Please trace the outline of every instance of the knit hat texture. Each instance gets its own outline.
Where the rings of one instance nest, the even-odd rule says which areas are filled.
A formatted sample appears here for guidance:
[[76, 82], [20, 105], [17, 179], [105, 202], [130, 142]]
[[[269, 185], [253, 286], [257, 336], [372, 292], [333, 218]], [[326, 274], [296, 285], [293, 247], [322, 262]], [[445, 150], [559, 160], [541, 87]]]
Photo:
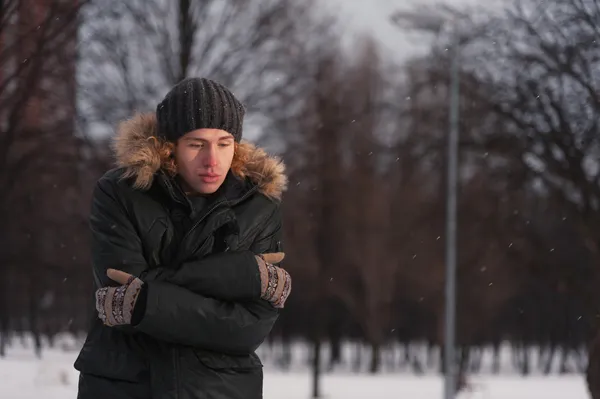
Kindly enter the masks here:
[[242, 103], [235, 97], [231, 91], [224, 86], [212, 80], [204, 78], [189, 78], [183, 80], [172, 88], [158, 105], [156, 111], [159, 135], [169, 141], [174, 142], [187, 133], [196, 129], [207, 128], [220, 129], [226, 131], [234, 136], [235, 141], [239, 142], [242, 137], [242, 128], [245, 109]]

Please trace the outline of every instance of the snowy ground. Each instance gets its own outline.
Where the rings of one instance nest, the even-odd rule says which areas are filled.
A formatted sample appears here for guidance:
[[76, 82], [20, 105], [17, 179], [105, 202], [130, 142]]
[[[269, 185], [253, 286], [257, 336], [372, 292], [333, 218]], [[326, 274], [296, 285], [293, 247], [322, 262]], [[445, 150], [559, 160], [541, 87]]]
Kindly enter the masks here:
[[[76, 384], [78, 375], [72, 366], [77, 351], [45, 350], [43, 359], [39, 360], [33, 356], [31, 349], [14, 348], [10, 350], [7, 358], [0, 360], [0, 399], [61, 399], [76, 398]], [[419, 399], [442, 399], [442, 380], [436, 376], [417, 377], [403, 373], [386, 373], [379, 376], [345, 373], [339, 373], [324, 376], [322, 384], [325, 399], [351, 399], [366, 398], [381, 399], [396, 398]], [[491, 376], [472, 376], [472, 391], [461, 394], [458, 399], [588, 399], [588, 395], [582, 377], [578, 376], [556, 377], [535, 377], [523, 378], [516, 376], [495, 377]], [[267, 367], [265, 371], [265, 399], [309, 399], [310, 376], [308, 371], [299, 371], [287, 374], [276, 372]]]

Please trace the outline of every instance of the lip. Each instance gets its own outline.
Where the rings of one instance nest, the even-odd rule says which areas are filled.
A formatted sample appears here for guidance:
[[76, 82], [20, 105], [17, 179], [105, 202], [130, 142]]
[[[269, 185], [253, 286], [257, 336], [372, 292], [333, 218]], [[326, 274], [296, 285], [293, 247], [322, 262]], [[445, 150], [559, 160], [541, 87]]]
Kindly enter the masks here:
[[218, 181], [220, 176], [221, 175], [213, 174], [202, 174], [198, 176], [200, 177], [200, 179], [205, 183], [213, 183]]

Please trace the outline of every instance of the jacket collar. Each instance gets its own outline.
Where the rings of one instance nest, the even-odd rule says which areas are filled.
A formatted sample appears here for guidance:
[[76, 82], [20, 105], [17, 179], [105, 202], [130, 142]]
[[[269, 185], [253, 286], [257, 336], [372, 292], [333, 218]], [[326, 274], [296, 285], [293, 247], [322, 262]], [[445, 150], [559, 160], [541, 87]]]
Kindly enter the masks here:
[[[171, 155], [174, 146], [170, 143], [158, 138], [156, 116], [152, 113], [136, 115], [120, 124], [113, 142], [113, 148], [117, 166], [124, 168], [125, 172], [123, 178], [134, 178], [134, 187], [141, 190], [148, 190], [158, 175], [168, 179], [174, 177], [175, 169]], [[279, 201], [287, 186], [287, 179], [283, 162], [278, 158], [267, 154], [263, 149], [247, 142], [240, 142], [237, 147], [232, 167], [221, 194], [229, 201], [233, 202], [242, 198], [250, 191], [256, 190], [272, 200]]]

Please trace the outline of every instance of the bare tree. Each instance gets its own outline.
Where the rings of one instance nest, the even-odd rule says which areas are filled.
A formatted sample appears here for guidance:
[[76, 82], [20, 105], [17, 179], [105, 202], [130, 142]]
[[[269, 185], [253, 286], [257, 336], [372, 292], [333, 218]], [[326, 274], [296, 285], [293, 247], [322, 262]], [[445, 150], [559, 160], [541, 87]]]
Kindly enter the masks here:
[[[503, 15], [490, 14], [463, 20], [456, 34], [467, 37], [469, 42], [463, 56], [463, 87], [466, 103], [476, 103], [480, 110], [486, 113], [487, 123], [476, 129], [469, 129], [475, 150], [501, 156], [513, 169], [522, 170], [521, 179], [538, 182], [548, 194], [562, 199], [564, 206], [580, 216], [587, 236], [595, 238], [597, 222], [598, 168], [589, 165], [598, 156], [598, 78], [595, 66], [598, 50], [594, 43], [598, 38], [598, 15], [596, 1], [587, 2], [564, 0], [551, 3], [532, 0], [527, 2], [518, 2]], [[432, 68], [432, 75], [445, 76], [444, 69]], [[450, 38], [444, 37], [438, 47], [448, 46]], [[600, 240], [594, 239], [588, 243], [592, 251]]]
[[361, 292], [360, 296], [353, 295], [349, 285], [343, 293], [347, 294], [342, 297], [356, 316], [371, 347], [370, 372], [375, 373], [381, 368], [381, 350], [387, 338], [393, 312], [392, 303], [397, 266], [394, 251], [390, 251], [388, 236], [392, 230], [391, 209], [391, 192], [385, 175], [382, 127], [394, 121], [385, 120], [383, 100], [387, 77], [383, 70], [383, 64], [375, 42], [367, 37], [360, 44], [355, 63], [347, 71], [346, 119], [342, 126], [346, 125], [349, 164], [343, 177], [345, 192], [352, 193], [353, 201], [346, 201], [347, 214], [340, 222], [346, 234], [344, 238], [348, 248], [346, 260], [350, 281]]
[[[340, 246], [339, 210], [336, 206], [339, 201], [342, 175], [341, 164], [342, 155], [340, 146], [341, 140], [340, 132], [341, 114], [340, 100], [343, 95], [343, 69], [340, 53], [331, 49], [317, 55], [317, 62], [314, 68], [314, 78], [306, 93], [304, 110], [300, 115], [304, 119], [302, 136], [303, 146], [301, 151], [308, 157], [303, 160], [301, 184], [309, 191], [306, 204], [307, 213], [298, 217], [310, 217], [312, 226], [308, 239], [312, 246], [313, 259], [316, 266], [313, 283], [315, 287], [312, 305], [315, 311], [311, 325], [310, 335], [313, 346], [312, 362], [313, 374], [312, 397], [317, 398], [322, 396], [319, 382], [321, 373], [321, 346], [325, 333], [325, 325], [328, 315], [324, 303], [330, 299], [331, 274], [339, 267], [340, 261], [338, 257]], [[295, 151], [299, 147], [293, 146], [289, 151]]]
[[302, 82], [299, 78], [306, 72], [310, 59], [306, 58], [308, 45], [316, 40], [319, 32], [329, 29], [328, 24], [317, 18], [312, 2], [261, 0], [257, 1], [227, 0], [192, 1], [138, 0], [126, 2], [109, 0], [87, 7], [81, 36], [83, 42], [79, 75], [81, 91], [81, 109], [82, 127], [89, 133], [108, 132], [117, 121], [137, 111], [152, 109], [170, 87], [186, 77], [197, 76], [212, 78], [230, 87], [246, 104], [256, 123], [261, 124], [264, 116], [274, 112], [283, 113], [282, 107], [297, 94]]
[[[445, 87], [444, 78], [447, 74], [448, 58], [444, 49], [461, 41], [461, 80], [463, 119], [464, 147], [473, 160], [485, 156], [483, 164], [492, 175], [510, 183], [509, 187], [521, 189], [538, 198], [552, 201], [564, 216], [577, 223], [580, 237], [598, 262], [600, 242], [598, 224], [600, 197], [600, 169], [597, 162], [600, 136], [598, 128], [599, 102], [598, 48], [600, 16], [600, 3], [596, 1], [560, 0], [552, 2], [531, 0], [523, 2], [515, 2], [502, 13], [479, 9], [442, 9], [442, 19], [452, 16], [449, 31], [436, 31], [439, 35], [428, 62], [428, 77], [421, 83], [430, 90], [438, 84]], [[596, 310], [598, 298], [591, 289], [595, 284], [571, 278], [570, 266], [564, 265], [561, 278], [575, 290], [586, 299], [589, 313]], [[600, 378], [589, 371], [588, 382], [594, 398], [600, 395], [592, 382]], [[410, 14], [423, 19], [432, 14], [440, 14], [440, 10], [430, 9]], [[599, 361], [593, 358], [598, 352], [593, 350], [590, 365]], [[598, 272], [588, 277], [597, 282]]]
[[[74, 135], [75, 83], [74, 79], [77, 23], [80, 6], [85, 2], [50, 1], [44, 2], [7, 0], [0, 3], [0, 185], [3, 189], [0, 195], [0, 260], [5, 267], [5, 274], [0, 291], [0, 354], [4, 353], [8, 323], [20, 313], [29, 317], [29, 328], [35, 333], [38, 351], [40, 347], [37, 315], [45, 287], [44, 273], [51, 273], [57, 264], [50, 254], [49, 246], [62, 238], [55, 231], [62, 221], [70, 219], [73, 207], [62, 201], [75, 201], [77, 197], [77, 166], [78, 146]], [[22, 290], [24, 282], [34, 274], [38, 276], [36, 286], [29, 290]], [[6, 305], [10, 295], [11, 307]]]

